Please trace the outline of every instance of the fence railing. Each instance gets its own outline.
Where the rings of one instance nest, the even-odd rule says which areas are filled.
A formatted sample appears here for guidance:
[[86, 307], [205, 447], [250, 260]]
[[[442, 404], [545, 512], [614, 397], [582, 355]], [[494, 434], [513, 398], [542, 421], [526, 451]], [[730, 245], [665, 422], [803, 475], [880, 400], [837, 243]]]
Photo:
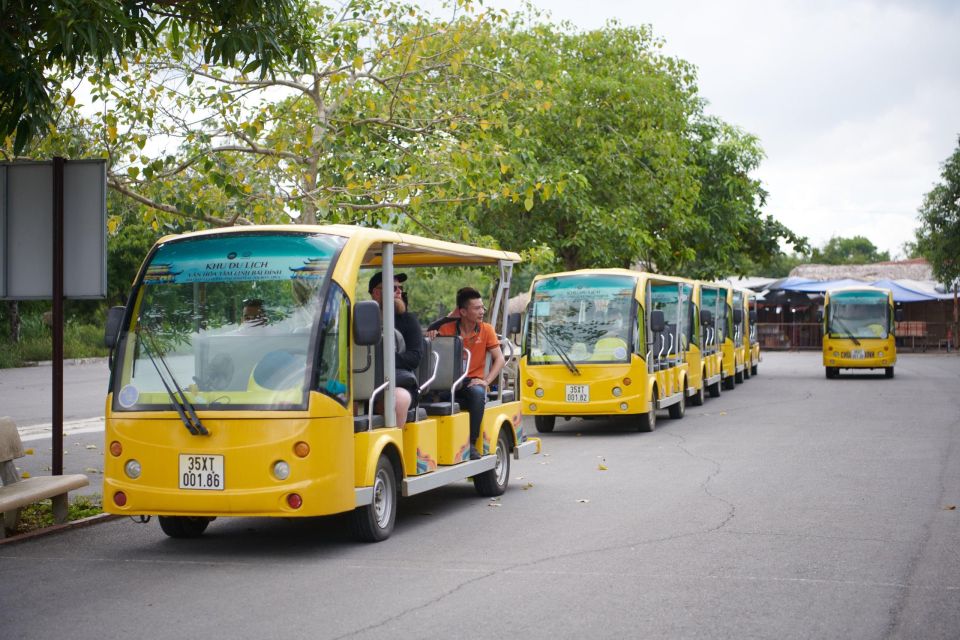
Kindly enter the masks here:
[[[757, 334], [761, 349], [778, 350], [817, 350], [822, 348], [821, 327], [819, 323], [757, 323]], [[907, 351], [951, 351], [957, 346], [953, 336], [951, 323], [942, 323], [910, 321], [898, 324], [896, 343], [899, 349]]]

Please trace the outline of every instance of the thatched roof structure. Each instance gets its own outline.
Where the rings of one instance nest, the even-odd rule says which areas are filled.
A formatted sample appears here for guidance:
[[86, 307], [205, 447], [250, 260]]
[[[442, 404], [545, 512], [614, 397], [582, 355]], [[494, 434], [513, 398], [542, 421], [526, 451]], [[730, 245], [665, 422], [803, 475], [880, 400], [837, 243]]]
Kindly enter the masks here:
[[858, 265], [835, 265], [813, 264], [800, 265], [791, 270], [790, 276], [820, 280], [838, 280], [847, 278], [868, 281], [873, 281], [886, 279], [893, 280], [906, 279], [927, 282], [934, 280], [931, 264], [923, 258], [909, 260], [895, 261]]

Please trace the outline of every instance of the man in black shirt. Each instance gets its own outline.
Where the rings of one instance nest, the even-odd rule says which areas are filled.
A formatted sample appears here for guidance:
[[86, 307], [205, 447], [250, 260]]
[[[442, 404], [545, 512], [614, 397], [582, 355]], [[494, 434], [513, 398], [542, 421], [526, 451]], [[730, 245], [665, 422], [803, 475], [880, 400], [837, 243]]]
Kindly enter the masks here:
[[[395, 310], [394, 326], [403, 338], [404, 348], [400, 349], [398, 344], [398, 352], [395, 357], [396, 371], [396, 406], [397, 426], [402, 427], [405, 423], [408, 410], [417, 403], [419, 385], [416, 374], [423, 352], [423, 337], [421, 328], [415, 314], [408, 312], [402, 285], [408, 278], [405, 273], [395, 273], [393, 290]], [[368, 290], [373, 300], [383, 306], [383, 280], [382, 272], [376, 272], [368, 283]]]

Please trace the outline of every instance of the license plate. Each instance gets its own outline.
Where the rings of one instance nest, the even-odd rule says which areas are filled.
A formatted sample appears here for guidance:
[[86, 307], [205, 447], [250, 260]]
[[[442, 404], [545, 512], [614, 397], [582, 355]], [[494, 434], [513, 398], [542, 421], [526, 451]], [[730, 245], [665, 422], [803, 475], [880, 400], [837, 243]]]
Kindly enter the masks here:
[[589, 385], [568, 385], [566, 387], [566, 402], [577, 403], [586, 403], [590, 401], [589, 392]]
[[222, 491], [225, 487], [224, 466], [224, 455], [179, 454], [179, 489]]
[[864, 350], [860, 349], [856, 349], [851, 351], [851, 358], [854, 359], [864, 359], [865, 355]]

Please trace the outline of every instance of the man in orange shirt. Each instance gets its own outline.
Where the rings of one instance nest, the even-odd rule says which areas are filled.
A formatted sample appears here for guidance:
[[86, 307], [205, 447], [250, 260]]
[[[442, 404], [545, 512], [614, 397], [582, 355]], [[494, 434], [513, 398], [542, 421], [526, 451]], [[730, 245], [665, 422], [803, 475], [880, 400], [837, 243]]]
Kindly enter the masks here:
[[[455, 394], [456, 401], [468, 411], [470, 416], [470, 459], [477, 459], [481, 457], [475, 446], [479, 436], [485, 405], [487, 392], [491, 384], [496, 381], [505, 361], [494, 327], [488, 323], [483, 322], [485, 310], [481, 295], [477, 290], [470, 287], [464, 287], [457, 292], [457, 304], [458, 318], [452, 318], [438, 329], [438, 335], [449, 336], [460, 335], [465, 348], [470, 352], [470, 367], [467, 378]], [[492, 358], [490, 369], [485, 372], [485, 364], [487, 352]]]

